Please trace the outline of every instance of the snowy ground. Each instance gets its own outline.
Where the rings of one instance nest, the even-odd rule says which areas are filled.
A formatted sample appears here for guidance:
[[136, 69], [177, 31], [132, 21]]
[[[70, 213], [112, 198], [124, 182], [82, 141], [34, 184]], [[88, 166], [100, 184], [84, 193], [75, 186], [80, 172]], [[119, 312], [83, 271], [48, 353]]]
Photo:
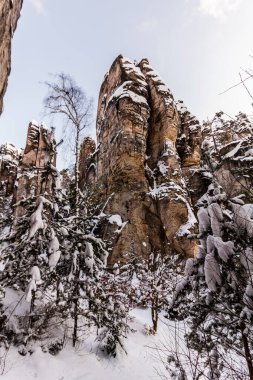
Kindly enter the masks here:
[[94, 340], [94, 336], [88, 336], [84, 340], [76, 349], [73, 349], [70, 342], [66, 343], [65, 347], [60, 353], [55, 356], [43, 352], [40, 346], [36, 347], [34, 352], [25, 356], [21, 356], [17, 351], [17, 349], [12, 347], [7, 354], [4, 362], [2, 357], [2, 371], [4, 380], [67, 380], [130, 380], [128, 379], [137, 380], [159, 379], [159, 374], [164, 367], [159, 359], [159, 355], [157, 351], [154, 347], [158, 345], [166, 344], [174, 338], [170, 337], [171, 332], [167, 326], [161, 321], [157, 336], [149, 336], [145, 334], [145, 324], [151, 325], [150, 314], [149, 310], [138, 309], [132, 312], [133, 320], [130, 326], [137, 332], [130, 332], [125, 342], [125, 347], [127, 351], [127, 355], [121, 351], [115, 359], [102, 356], [97, 350]]
[[[17, 348], [12, 346], [6, 351], [0, 345], [0, 374], [3, 380], [128, 380], [171, 380], [170, 374], [165, 368], [169, 366], [169, 370], [175, 370], [174, 364], [168, 363], [167, 358], [177, 352], [180, 357], [180, 362], [189, 379], [194, 378], [193, 374], [196, 368], [196, 356], [191, 352], [190, 357], [184, 341], [185, 328], [183, 322], [176, 324], [164, 318], [161, 313], [156, 336], [147, 334], [147, 326], [152, 326], [150, 309], [136, 309], [131, 312], [132, 320], [129, 327], [135, 332], [130, 332], [124, 342], [127, 355], [121, 349], [116, 358], [107, 358], [98, 348], [95, 334], [87, 333], [75, 349], [71, 345], [71, 339], [67, 340], [61, 352], [54, 356], [47, 352], [43, 352], [42, 346], [46, 344], [45, 340], [38, 342], [32, 346], [32, 354], [28, 353], [24, 356], [19, 354]], [[29, 303], [24, 300], [24, 296], [18, 292], [8, 289], [5, 299], [6, 313], [12, 316], [10, 322], [13, 318], [13, 327], [15, 330], [15, 315], [26, 315], [29, 311]], [[226, 359], [232, 369], [236, 364], [237, 369], [244, 368], [238, 358], [231, 357], [225, 352]], [[62, 336], [62, 327], [55, 329], [55, 326], [51, 332], [49, 342]], [[199, 370], [205, 366], [206, 358], [199, 358], [197, 366]], [[220, 380], [226, 380], [233, 377], [228, 376], [226, 371]], [[202, 378], [206, 378], [204, 373]]]

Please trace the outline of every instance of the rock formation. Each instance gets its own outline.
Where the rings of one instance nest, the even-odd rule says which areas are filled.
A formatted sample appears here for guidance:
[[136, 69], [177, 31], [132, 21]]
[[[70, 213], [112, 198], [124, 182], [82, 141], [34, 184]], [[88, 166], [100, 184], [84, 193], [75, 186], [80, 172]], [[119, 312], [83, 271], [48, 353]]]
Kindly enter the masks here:
[[191, 179], [193, 170], [198, 170], [200, 165], [200, 126], [197, 120], [175, 102], [172, 95], [159, 76], [150, 66], [148, 60], [144, 59], [138, 64], [120, 56], [114, 62], [101, 87], [98, 104], [97, 125], [97, 134], [98, 150], [96, 156], [96, 189], [100, 200], [107, 201], [105, 211], [108, 216], [108, 222], [103, 230], [103, 236], [111, 247], [111, 262], [119, 261], [124, 262], [130, 259], [132, 254], [146, 259], [151, 252], [176, 253], [194, 256], [195, 244], [185, 236], [194, 230], [195, 218], [192, 209], [191, 195], [186, 185]]
[[[248, 202], [252, 196], [253, 128], [252, 124], [245, 115], [241, 114], [233, 120], [224, 119], [222, 113], [218, 113], [212, 121], [200, 126], [199, 122], [188, 110], [181, 101], [176, 101], [157, 73], [152, 68], [146, 58], [139, 63], [134, 63], [120, 56], [114, 62], [103, 82], [99, 96], [97, 120], [97, 140], [98, 146], [96, 152], [94, 143], [89, 139], [83, 143], [82, 154], [81, 186], [93, 187], [96, 194], [95, 201], [105, 205], [103, 209], [106, 221], [100, 231], [112, 251], [108, 263], [125, 262], [135, 255], [146, 259], [151, 252], [178, 253], [185, 255], [194, 255], [196, 241], [190, 240], [186, 237], [194, 231], [197, 202], [207, 189], [214, 178], [230, 198], [245, 192]], [[93, 175], [96, 162], [96, 179]]]
[[59, 175], [55, 167], [56, 161], [56, 153], [54, 136], [52, 130], [47, 128], [43, 125], [39, 125], [35, 122], [30, 122], [28, 129], [26, 145], [24, 151], [16, 149], [12, 144], [6, 144], [0, 147], [0, 190], [3, 197], [12, 197], [12, 203], [15, 207], [14, 215], [18, 217], [22, 216], [24, 212], [24, 205], [23, 201], [28, 197], [32, 195], [39, 195], [47, 192], [49, 195], [53, 193], [55, 183], [54, 179]]
[[94, 154], [96, 149], [96, 145], [93, 139], [87, 136], [84, 140], [80, 149], [80, 163], [79, 167], [80, 173], [80, 182], [79, 184], [80, 188], [84, 188], [85, 184], [88, 185], [93, 185], [95, 181], [96, 173], [95, 158]]
[[[138, 63], [134, 63], [120, 55], [112, 65], [102, 84], [99, 96], [97, 118], [97, 146], [91, 138], [85, 138], [80, 150], [80, 189], [89, 189], [87, 194], [92, 203], [93, 210], [101, 210], [102, 222], [97, 224], [95, 234], [102, 236], [110, 252], [109, 265], [118, 261], [124, 263], [135, 257], [147, 259], [152, 251], [171, 255], [194, 256], [197, 248], [196, 239], [189, 239], [189, 235], [197, 230], [195, 216], [198, 200], [206, 191], [213, 177], [231, 199], [243, 192], [250, 202], [253, 170], [253, 125], [242, 113], [233, 121], [223, 120], [222, 113], [216, 114], [215, 118], [201, 127], [198, 121], [187, 109], [181, 101], [175, 101], [171, 93], [162, 80], [145, 59]], [[1, 167], [0, 173], [1, 195], [13, 196], [14, 214], [18, 218], [24, 214], [25, 198], [46, 193], [53, 195], [58, 172], [55, 167], [56, 159], [56, 150], [53, 132], [42, 125], [31, 122], [28, 129], [26, 146], [23, 152], [17, 150], [10, 144], [0, 147]]]
[[5, 92], [7, 88], [8, 77], [10, 73], [11, 67], [11, 45], [13, 34], [16, 28], [18, 19], [19, 19], [23, 0], [1, 0], [0, 3], [0, 63], [1, 61], [0, 70], [0, 115], [3, 110], [3, 99]]
[[14, 197], [14, 201], [17, 206], [15, 209], [15, 216], [19, 217], [23, 214], [24, 210], [22, 205], [22, 201], [31, 195], [38, 195], [46, 193], [52, 194], [53, 190], [53, 173], [58, 174], [55, 167], [56, 161], [56, 155], [54, 135], [52, 130], [43, 125], [39, 126], [36, 122], [30, 122], [27, 135], [26, 146], [18, 169], [16, 187]]

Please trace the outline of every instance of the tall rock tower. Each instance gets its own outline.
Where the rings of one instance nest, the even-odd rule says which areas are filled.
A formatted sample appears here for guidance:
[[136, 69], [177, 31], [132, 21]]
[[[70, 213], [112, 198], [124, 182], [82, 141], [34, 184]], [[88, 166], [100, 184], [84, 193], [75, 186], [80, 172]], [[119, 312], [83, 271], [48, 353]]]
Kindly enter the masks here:
[[[96, 156], [96, 188], [101, 198], [106, 204], [105, 213], [108, 214], [107, 223], [104, 227], [102, 233], [111, 250], [109, 261], [127, 262], [132, 255], [147, 258], [151, 252], [159, 252], [167, 254], [178, 253], [194, 256], [195, 244], [186, 237], [194, 228], [196, 221], [192, 210], [191, 195], [187, 185], [195, 169], [199, 169], [200, 155], [200, 126], [198, 122], [181, 104], [177, 105], [168, 89], [157, 73], [152, 68], [146, 58], [139, 63], [134, 63], [120, 55], [116, 58], [102, 84], [99, 97], [97, 119], [97, 138], [98, 148]], [[177, 147], [185, 145], [185, 149], [181, 149], [180, 156]]]

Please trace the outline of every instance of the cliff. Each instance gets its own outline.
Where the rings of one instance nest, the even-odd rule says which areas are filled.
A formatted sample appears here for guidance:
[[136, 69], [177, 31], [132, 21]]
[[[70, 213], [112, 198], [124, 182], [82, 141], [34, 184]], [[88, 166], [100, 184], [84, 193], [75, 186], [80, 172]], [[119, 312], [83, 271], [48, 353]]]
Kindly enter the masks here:
[[[201, 128], [198, 121], [180, 103], [176, 103], [171, 93], [157, 73], [152, 68], [146, 58], [139, 63], [134, 63], [120, 55], [112, 65], [101, 87], [98, 104], [97, 123], [97, 137], [98, 149], [96, 155], [96, 189], [99, 200], [106, 203], [105, 211], [108, 221], [103, 225], [102, 234], [111, 249], [110, 262], [120, 261], [125, 263], [134, 255], [147, 258], [151, 252], [178, 253], [185, 255], [194, 255], [195, 243], [187, 238], [187, 234], [194, 231], [196, 221], [193, 211], [192, 198], [189, 184], [193, 183], [194, 174], [200, 169]], [[80, 177], [87, 177], [89, 170]]]
[[[94, 218], [98, 221], [92, 233], [103, 238], [109, 253], [109, 266], [118, 261], [124, 263], [135, 257], [147, 259], [152, 252], [159, 252], [165, 255], [179, 254], [183, 257], [196, 255], [198, 241], [195, 234], [197, 225], [195, 216], [198, 208], [198, 201], [207, 190], [211, 182], [221, 186], [230, 199], [244, 194], [245, 200], [251, 202], [252, 195], [253, 129], [252, 122], [243, 114], [239, 114], [235, 119], [227, 120], [221, 112], [215, 115], [213, 120], [201, 126], [197, 120], [184, 105], [182, 101], [175, 101], [170, 91], [145, 58], [137, 64], [119, 55], [113, 63], [102, 84], [99, 97], [97, 116], [97, 146], [91, 138], [85, 138], [80, 150], [80, 188], [85, 191], [87, 207], [91, 207]], [[56, 167], [56, 147], [52, 130], [31, 121], [28, 128], [26, 145], [24, 151], [17, 150], [10, 144], [0, 147], [1, 159], [0, 181], [2, 197], [12, 197], [15, 218], [24, 215], [26, 198], [46, 193], [53, 196], [58, 174]], [[69, 187], [72, 179], [68, 178], [64, 186]]]
[[201, 125], [185, 106], [182, 101], [175, 101], [171, 93], [160, 77], [144, 58], [140, 63], [134, 63], [120, 55], [113, 63], [102, 84], [99, 97], [97, 116], [97, 151], [90, 139], [84, 142], [81, 155], [82, 159], [81, 185], [93, 189], [96, 203], [103, 205], [104, 222], [99, 231], [111, 251], [109, 265], [119, 261], [124, 263], [135, 256], [147, 258], [151, 252], [160, 252], [166, 254], [178, 253], [183, 256], [195, 256], [197, 239], [190, 240], [188, 236], [195, 232], [196, 222], [195, 216], [198, 208], [198, 201], [207, 190], [212, 180], [222, 187], [230, 199], [243, 193], [246, 201], [252, 201], [252, 158], [253, 154], [252, 123], [243, 113], [228, 121], [222, 112], [216, 114], [213, 120]]
[[1, 0], [0, 5], [0, 63], [1, 61], [0, 69], [0, 115], [3, 110], [3, 98], [7, 88], [8, 77], [10, 73], [11, 69], [11, 48], [12, 38], [17, 25], [18, 19], [19, 19], [23, 0]]

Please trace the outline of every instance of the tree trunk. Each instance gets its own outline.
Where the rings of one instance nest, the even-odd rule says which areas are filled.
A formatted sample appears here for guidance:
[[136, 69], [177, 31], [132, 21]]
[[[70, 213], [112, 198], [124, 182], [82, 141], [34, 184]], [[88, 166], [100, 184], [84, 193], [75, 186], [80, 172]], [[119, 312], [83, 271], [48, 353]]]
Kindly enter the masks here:
[[247, 335], [244, 332], [245, 328], [245, 324], [243, 322], [241, 325], [242, 340], [244, 348], [246, 362], [248, 367], [249, 375], [250, 380], [253, 380], [253, 366], [252, 359], [249, 346], [248, 339]]
[[79, 127], [77, 127], [76, 138], [75, 151], [76, 158], [75, 165], [75, 200], [76, 214], [78, 217], [79, 213], [79, 168], [80, 150], [80, 132]]
[[56, 305], [58, 305], [60, 296], [59, 287], [60, 281], [60, 277], [58, 276], [56, 284], [58, 284], [55, 286], [57, 286], [56, 301]]
[[152, 317], [153, 329], [155, 333], [157, 332], [158, 324], [158, 303], [157, 296], [152, 302], [151, 313]]
[[33, 317], [32, 315], [34, 311], [35, 294], [35, 293], [34, 289], [33, 291], [32, 289], [32, 295], [30, 307], [30, 314], [31, 314], [29, 318], [28, 329], [28, 331], [31, 327], [32, 329], [33, 321]]
[[78, 323], [78, 299], [76, 296], [76, 299], [74, 301], [74, 322], [73, 337], [72, 341], [73, 347], [75, 347], [77, 340]]
[[74, 314], [73, 318], [74, 322], [73, 332], [73, 336], [72, 343], [74, 348], [75, 346], [77, 341], [78, 325], [78, 307], [79, 289], [78, 280], [80, 273], [80, 271], [78, 271], [78, 272], [75, 279], [76, 281], [73, 298], [74, 308]]

